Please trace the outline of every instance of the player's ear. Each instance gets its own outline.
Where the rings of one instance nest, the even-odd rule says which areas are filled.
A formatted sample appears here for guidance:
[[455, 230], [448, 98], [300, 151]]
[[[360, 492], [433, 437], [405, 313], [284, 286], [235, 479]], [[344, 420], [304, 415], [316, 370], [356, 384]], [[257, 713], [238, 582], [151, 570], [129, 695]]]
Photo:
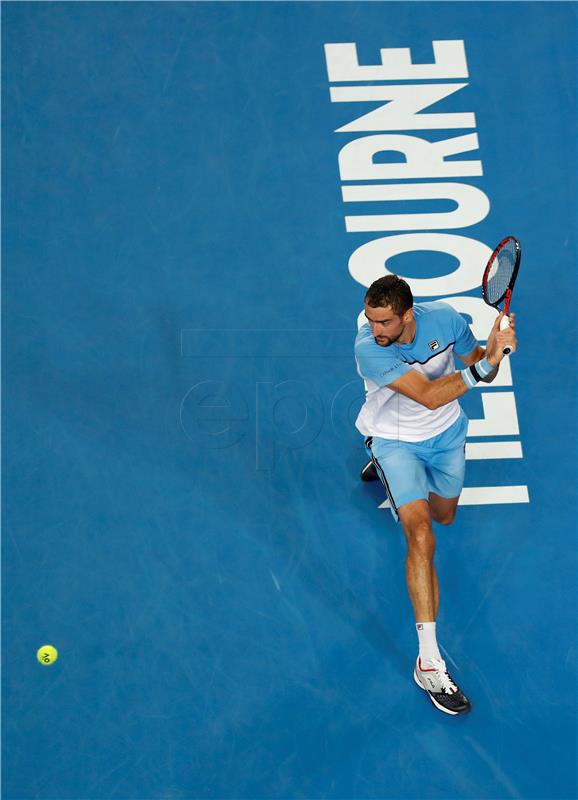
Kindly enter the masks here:
[[412, 306], [411, 308], [406, 311], [403, 316], [403, 321], [404, 323], [408, 323], [412, 321], [414, 317], [413, 308]]

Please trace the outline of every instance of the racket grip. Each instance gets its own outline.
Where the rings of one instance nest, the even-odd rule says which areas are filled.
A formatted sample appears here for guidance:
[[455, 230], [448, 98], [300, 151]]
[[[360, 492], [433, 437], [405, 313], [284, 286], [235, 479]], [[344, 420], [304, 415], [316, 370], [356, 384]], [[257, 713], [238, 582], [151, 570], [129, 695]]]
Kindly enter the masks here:
[[[500, 323], [500, 330], [505, 330], [510, 327], [509, 317], [505, 314], [502, 319]], [[502, 351], [504, 355], [509, 355], [511, 352], [511, 347], [505, 346]]]

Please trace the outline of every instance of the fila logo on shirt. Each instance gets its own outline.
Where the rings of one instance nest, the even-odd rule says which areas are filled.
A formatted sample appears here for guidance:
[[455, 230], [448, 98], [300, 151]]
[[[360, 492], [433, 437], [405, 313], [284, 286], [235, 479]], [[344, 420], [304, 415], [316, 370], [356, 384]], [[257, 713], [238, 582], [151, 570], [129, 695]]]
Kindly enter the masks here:
[[433, 351], [437, 350], [440, 346], [438, 341], [435, 339], [428, 343], [429, 348]]

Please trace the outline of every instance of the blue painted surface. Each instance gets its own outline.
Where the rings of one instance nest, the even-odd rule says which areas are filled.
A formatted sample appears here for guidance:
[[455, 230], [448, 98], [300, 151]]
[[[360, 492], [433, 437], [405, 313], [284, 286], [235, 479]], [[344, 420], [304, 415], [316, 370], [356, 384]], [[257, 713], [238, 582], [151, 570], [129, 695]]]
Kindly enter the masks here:
[[[4, 798], [155, 798], [574, 798], [576, 794], [576, 686], [575, 233], [576, 5], [568, 3], [125, 3], [12, 3], [3, 5], [4, 291], [3, 772]], [[437, 561], [442, 593], [438, 636], [475, 708], [467, 718], [449, 719], [436, 712], [411, 681], [416, 642], [403, 568], [405, 545], [388, 512], [378, 509], [383, 491], [357, 482], [365, 452], [351, 424], [361, 389], [348, 348], [364, 293], [346, 270], [350, 252], [372, 235], [345, 233], [336, 156], [345, 139], [333, 132], [353, 109], [329, 101], [323, 43], [356, 41], [363, 63], [374, 63], [379, 47], [411, 47], [415, 61], [430, 61], [432, 39], [465, 39], [471, 86], [444, 101], [446, 111], [475, 111], [485, 176], [466, 180], [487, 192], [493, 207], [485, 221], [463, 232], [489, 244], [514, 231], [524, 244], [524, 264], [516, 294], [521, 347], [512, 362], [524, 460], [468, 463], [468, 485], [527, 484], [531, 504], [463, 508], [452, 528], [439, 530]], [[62, 655], [50, 669], [36, 664], [35, 649], [50, 641]], [[464, 404], [470, 416], [481, 416], [477, 394]], [[413, 262], [416, 278], [429, 264]], [[298, 398], [308, 391], [308, 416]]]

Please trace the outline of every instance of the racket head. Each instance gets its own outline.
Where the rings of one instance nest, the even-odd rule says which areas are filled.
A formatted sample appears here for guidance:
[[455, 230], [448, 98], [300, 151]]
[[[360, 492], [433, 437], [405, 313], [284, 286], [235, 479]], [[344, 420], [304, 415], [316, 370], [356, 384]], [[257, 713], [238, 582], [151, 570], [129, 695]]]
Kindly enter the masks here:
[[514, 236], [507, 236], [495, 248], [485, 268], [482, 280], [482, 294], [485, 302], [499, 310], [499, 305], [506, 297], [511, 295], [519, 270], [521, 259], [521, 246], [519, 240]]

